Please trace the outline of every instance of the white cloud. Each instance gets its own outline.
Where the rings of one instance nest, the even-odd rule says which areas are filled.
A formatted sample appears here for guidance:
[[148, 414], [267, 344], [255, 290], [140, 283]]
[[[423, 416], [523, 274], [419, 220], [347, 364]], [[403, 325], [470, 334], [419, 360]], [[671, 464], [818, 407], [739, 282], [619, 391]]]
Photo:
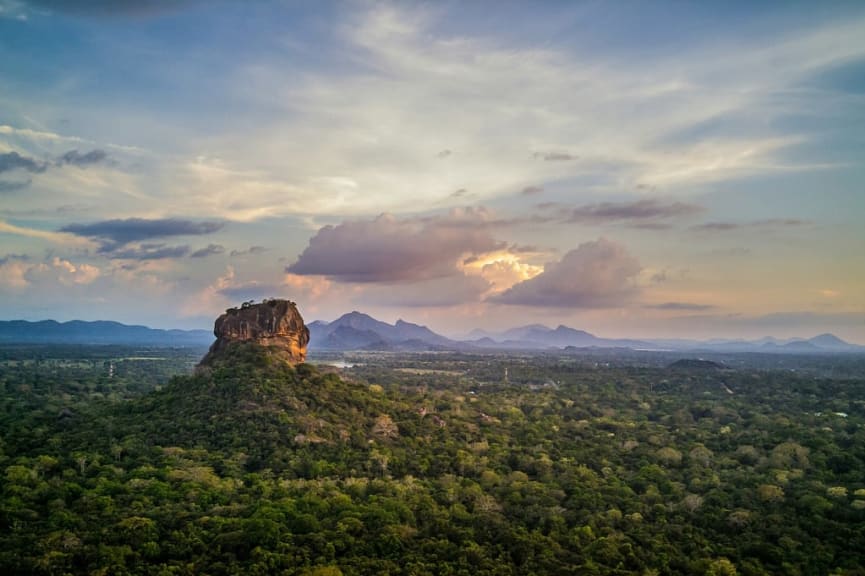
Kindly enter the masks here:
[[[814, 96], [796, 86], [811, 73], [865, 56], [861, 20], [824, 24], [762, 39], [696, 43], [687, 51], [658, 58], [617, 58], [552, 44], [515, 44], [508, 39], [441, 32], [448, 16], [443, 9], [414, 5], [378, 3], [348, 11], [333, 40], [338, 72], [324, 67], [286, 75], [286, 54], [277, 52], [227, 69], [225, 90], [248, 111], [227, 128], [215, 126], [175, 134], [178, 142], [160, 153], [99, 142], [47, 130], [0, 125], [0, 136], [51, 147], [89, 144], [131, 156], [125, 168], [43, 178], [47, 194], [66, 196], [70, 203], [83, 197], [98, 204], [101, 217], [189, 215], [251, 221], [288, 215], [360, 215], [415, 212], [419, 206], [448, 206], [460, 203], [453, 190], [470, 190], [479, 203], [547, 184], [576, 182], [572, 195], [619, 192], [640, 186], [645, 195], [662, 186], [664, 194], [691, 193], [705, 183], [781, 171], [826, 168], [820, 161], [795, 164], [783, 158], [789, 148], [807, 142], [807, 134], [779, 131], [777, 119], [803, 112], [813, 113]], [[726, 129], [696, 139], [689, 131], [714, 122]], [[146, 133], [147, 117], [133, 124]], [[545, 157], [569, 158], [565, 161], [544, 161]]]
[[[377, 4], [342, 30], [347, 51], [354, 51], [353, 71], [332, 76], [322, 72], [285, 79], [280, 62], [260, 63], [235, 81], [246, 98], [285, 112], [267, 125], [250, 130], [243, 138], [255, 142], [256, 161], [271, 168], [268, 177], [306, 191], [317, 199], [317, 206], [297, 205], [315, 212], [368, 213], [372, 211], [412, 212], [419, 204], [459, 202], [449, 197], [453, 190], [469, 189], [482, 201], [544, 182], [594, 178], [596, 191], [619, 191], [642, 185], [646, 195], [659, 185], [668, 193], [691, 193], [696, 185], [772, 172], [826, 167], [818, 163], [802, 167], [784, 159], [785, 150], [805, 141], [805, 135], [780, 132], [772, 120], [811, 107], [813, 100], [791, 89], [813, 71], [865, 54], [860, 23], [835, 24], [767, 42], [696, 46], [691, 52], [655, 61], [600, 60], [597, 56], [559, 50], [506, 46], [492, 38], [448, 36], [438, 32], [436, 15], [413, 6]], [[695, 140], [681, 140], [690, 129], [735, 116], [747, 129], [730, 129]], [[536, 152], [568, 150], [569, 162], [545, 162]], [[351, 186], [323, 185], [336, 179], [351, 181]], [[442, 163], [441, 150], [457, 150]]]
[[50, 266], [58, 272], [58, 281], [63, 284], [76, 284], [85, 285], [90, 284], [98, 278], [101, 272], [98, 267], [85, 263], [75, 264], [68, 260], [57, 257], [53, 257], [50, 262]]
[[0, 285], [17, 292], [25, 289], [29, 291], [35, 289], [39, 291], [52, 290], [59, 285], [63, 286], [88, 285], [94, 282], [101, 274], [101, 270], [96, 266], [84, 263], [77, 263], [55, 256], [43, 262], [35, 262], [23, 257], [11, 256], [0, 259]]
[[14, 257], [0, 258], [0, 284], [8, 289], [18, 290], [26, 288], [29, 284], [27, 277], [28, 272], [33, 265], [26, 260]]
[[85, 238], [81, 238], [71, 234], [60, 232], [49, 231], [14, 225], [0, 219], [0, 234], [10, 234], [44, 240], [57, 244], [61, 244], [65, 246], [73, 246], [85, 248], [91, 247], [95, 247], [95, 243]]

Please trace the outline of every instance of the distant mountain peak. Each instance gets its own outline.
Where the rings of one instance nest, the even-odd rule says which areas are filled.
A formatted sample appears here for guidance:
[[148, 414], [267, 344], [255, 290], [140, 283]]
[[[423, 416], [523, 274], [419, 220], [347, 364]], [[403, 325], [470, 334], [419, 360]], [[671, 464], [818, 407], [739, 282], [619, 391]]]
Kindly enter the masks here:
[[553, 331], [552, 329], [545, 325], [537, 323], [531, 324], [516, 328], [516, 330], [524, 330], [545, 331]]
[[808, 342], [817, 346], [830, 347], [848, 347], [852, 345], [831, 333], [823, 333], [808, 340]]
[[336, 350], [369, 349], [406, 349], [453, 348], [458, 344], [432, 331], [427, 327], [398, 319], [395, 324], [389, 324], [357, 311], [353, 311], [344, 315], [328, 324], [310, 323], [312, 350], [318, 348]]
[[367, 314], [360, 312], [356, 310], [345, 314], [338, 319], [338, 320], [359, 318], [364, 319], [374, 319]]

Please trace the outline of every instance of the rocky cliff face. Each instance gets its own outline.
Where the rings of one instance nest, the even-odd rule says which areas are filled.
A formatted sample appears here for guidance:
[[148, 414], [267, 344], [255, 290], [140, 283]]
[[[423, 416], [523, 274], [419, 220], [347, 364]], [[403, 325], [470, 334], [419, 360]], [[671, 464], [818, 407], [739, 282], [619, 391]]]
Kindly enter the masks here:
[[295, 304], [287, 300], [273, 299], [257, 304], [245, 304], [241, 307], [229, 309], [215, 321], [214, 334], [217, 339], [201, 362], [202, 367], [211, 364], [227, 348], [236, 343], [254, 343], [271, 349], [277, 357], [291, 364], [304, 362], [310, 334]]

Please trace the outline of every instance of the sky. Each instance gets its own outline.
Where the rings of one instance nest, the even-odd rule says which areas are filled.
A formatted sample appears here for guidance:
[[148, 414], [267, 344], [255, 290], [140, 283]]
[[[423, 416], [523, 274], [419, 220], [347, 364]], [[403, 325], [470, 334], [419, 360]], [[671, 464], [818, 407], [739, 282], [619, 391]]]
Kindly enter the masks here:
[[278, 296], [296, 301], [305, 319], [327, 321], [356, 309], [390, 322], [402, 317], [450, 336], [535, 323], [570, 326], [608, 337], [705, 338], [809, 337], [826, 331], [865, 345], [865, 5], [861, 2], [417, 2], [0, 0], [0, 319], [108, 319], [165, 328], [208, 328], [222, 310], [247, 300]]

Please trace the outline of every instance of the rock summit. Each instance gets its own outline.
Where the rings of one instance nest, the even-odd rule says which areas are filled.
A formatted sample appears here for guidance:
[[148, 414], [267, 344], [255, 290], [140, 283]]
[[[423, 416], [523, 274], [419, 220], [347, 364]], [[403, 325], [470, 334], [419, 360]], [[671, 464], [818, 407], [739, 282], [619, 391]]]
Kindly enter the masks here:
[[250, 301], [237, 308], [230, 308], [215, 321], [214, 332], [216, 339], [201, 362], [201, 366], [210, 365], [232, 346], [238, 343], [252, 343], [268, 348], [278, 358], [292, 365], [304, 362], [310, 334], [295, 303], [284, 299], [269, 299], [257, 304]]

